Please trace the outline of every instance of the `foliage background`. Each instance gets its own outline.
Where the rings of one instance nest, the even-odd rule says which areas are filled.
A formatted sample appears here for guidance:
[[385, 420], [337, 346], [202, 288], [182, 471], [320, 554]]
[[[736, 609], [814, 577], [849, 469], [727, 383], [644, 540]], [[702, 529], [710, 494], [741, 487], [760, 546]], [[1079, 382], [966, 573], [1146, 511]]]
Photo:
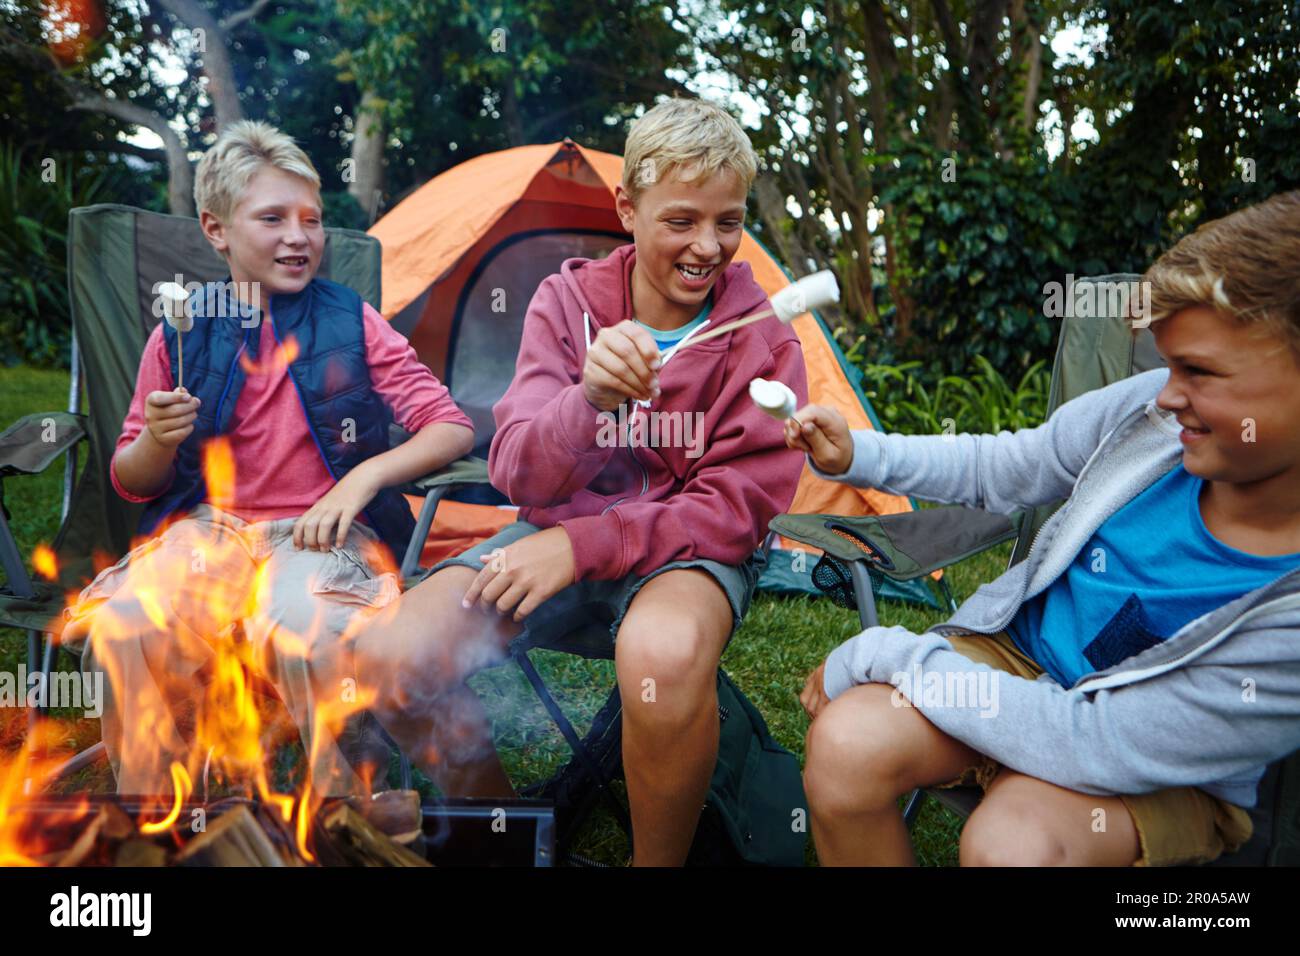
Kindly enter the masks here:
[[[68, 320], [60, 275], [67, 208], [110, 199], [164, 210], [184, 205], [186, 171], [225, 123], [238, 116], [261, 117], [291, 132], [322, 170], [329, 221], [362, 229], [425, 180], [472, 156], [514, 145], [571, 138], [619, 152], [629, 121], [662, 96], [703, 95], [725, 104], [746, 122], [761, 162], [751, 202], [751, 225], [796, 275], [832, 264], [845, 288], [844, 307], [829, 318], [865, 367], [905, 363], [916, 381], [933, 391], [944, 376], [988, 374], [971, 363], [978, 354], [1010, 382], [1050, 355], [1055, 328], [1042, 314], [1042, 286], [1071, 274], [1142, 270], [1179, 235], [1208, 219], [1299, 184], [1300, 2], [1199, 0], [1160, 4], [1129, 0], [888, 0], [793, 2], [698, 0], [671, 5], [625, 0], [578, 5], [551, 0], [374, 0], [0, 0], [5, 22], [0, 37], [0, 178], [0, 331], [6, 363], [66, 364]], [[41, 161], [52, 156], [66, 173], [55, 185], [40, 179]]]

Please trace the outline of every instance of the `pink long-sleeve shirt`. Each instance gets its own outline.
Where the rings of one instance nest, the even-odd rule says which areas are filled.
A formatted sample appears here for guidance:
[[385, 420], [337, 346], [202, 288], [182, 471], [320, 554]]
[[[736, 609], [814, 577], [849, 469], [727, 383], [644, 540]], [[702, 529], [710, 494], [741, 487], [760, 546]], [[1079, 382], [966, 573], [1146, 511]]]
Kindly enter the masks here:
[[[257, 363], [244, 358], [245, 381], [237, 399], [228, 434], [235, 467], [234, 504], [229, 510], [248, 522], [299, 516], [317, 502], [335, 483], [317, 449], [288, 370], [282, 347], [276, 344], [269, 310], [261, 326]], [[458, 408], [447, 390], [419, 360], [406, 339], [368, 304], [363, 304], [363, 328], [371, 385], [393, 412], [395, 422], [413, 434], [431, 423], [447, 422], [473, 429], [470, 419]], [[135, 391], [117, 445], [110, 471], [113, 487], [122, 498], [138, 503], [151, 499], [131, 494], [120, 484], [116, 471], [116, 456], [136, 439], [145, 426], [144, 407], [146, 395], [155, 390], [171, 391], [175, 385], [161, 322], [148, 338], [141, 358]]]

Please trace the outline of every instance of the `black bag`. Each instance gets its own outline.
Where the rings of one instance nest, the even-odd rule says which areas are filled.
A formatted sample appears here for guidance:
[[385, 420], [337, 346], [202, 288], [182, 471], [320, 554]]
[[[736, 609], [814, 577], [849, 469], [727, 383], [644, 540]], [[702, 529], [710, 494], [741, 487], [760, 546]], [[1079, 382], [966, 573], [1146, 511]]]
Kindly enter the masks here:
[[718, 673], [720, 736], [718, 760], [688, 859], [688, 865], [726, 865], [747, 864], [781, 866], [804, 866], [808, 811], [798, 759], [771, 736], [763, 716], [721, 668]]

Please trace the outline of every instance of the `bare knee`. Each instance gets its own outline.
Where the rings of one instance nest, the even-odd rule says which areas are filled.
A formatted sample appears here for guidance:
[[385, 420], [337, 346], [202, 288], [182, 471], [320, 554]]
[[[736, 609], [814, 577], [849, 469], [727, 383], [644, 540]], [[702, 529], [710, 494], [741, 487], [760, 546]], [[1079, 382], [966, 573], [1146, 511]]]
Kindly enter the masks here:
[[707, 703], [715, 707], [719, 641], [712, 640], [701, 623], [689, 616], [674, 615], [655, 626], [648, 622], [626, 623], [619, 630], [616, 646], [616, 663], [626, 716], [634, 720], [689, 724]]
[[971, 816], [961, 834], [959, 849], [959, 861], [961, 866], [1031, 866], [1036, 867], [1069, 865], [1068, 845], [1040, 808], [1025, 805], [1021, 800], [982, 804]]
[[856, 687], [834, 700], [822, 710], [809, 728], [806, 740], [805, 788], [811, 805], [820, 813], [833, 813], [889, 806], [907, 787], [904, 778], [909, 759], [896, 732], [897, 712], [890, 702], [890, 687], [873, 684]]
[[453, 566], [437, 573], [408, 592], [365, 625], [358, 634], [352, 653], [358, 686], [374, 690], [384, 702], [402, 708], [416, 704], [427, 704], [431, 699], [459, 689], [470, 675], [503, 659], [505, 646], [518, 627], [475, 609], [463, 609], [460, 600], [475, 575], [471, 569]]

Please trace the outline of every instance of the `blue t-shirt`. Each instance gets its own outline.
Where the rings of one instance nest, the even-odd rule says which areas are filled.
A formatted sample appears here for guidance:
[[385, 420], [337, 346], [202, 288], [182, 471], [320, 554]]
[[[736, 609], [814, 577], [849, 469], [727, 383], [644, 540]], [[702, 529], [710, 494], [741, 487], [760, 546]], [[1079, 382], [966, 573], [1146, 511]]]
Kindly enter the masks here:
[[1180, 464], [1105, 521], [1067, 569], [1047, 590], [1024, 604], [1007, 629], [1015, 644], [1066, 688], [1086, 674], [1106, 669], [1168, 638], [1187, 623], [1300, 566], [1300, 554], [1267, 557], [1251, 555], [1221, 543], [1204, 526], [1199, 503], [1203, 482]]
[[637, 324], [650, 333], [655, 340], [656, 344], [661, 352], [665, 351], [679, 342], [694, 329], [706, 322], [712, 307], [712, 293], [710, 293], [701, 311], [691, 321], [680, 327], [670, 330], [660, 330], [636, 320]]

